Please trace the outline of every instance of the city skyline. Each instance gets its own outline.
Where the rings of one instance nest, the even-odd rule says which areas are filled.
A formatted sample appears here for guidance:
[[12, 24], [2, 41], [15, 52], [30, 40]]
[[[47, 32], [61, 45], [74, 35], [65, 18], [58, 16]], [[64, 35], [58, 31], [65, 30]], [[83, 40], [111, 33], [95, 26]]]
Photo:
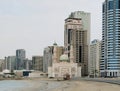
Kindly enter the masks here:
[[[91, 40], [96, 39], [101, 39], [102, 25], [101, 20], [102, 22], [102, 2], [105, 0], [94, 0], [94, 2], [89, 2], [89, 0], [84, 0], [78, 1], [80, 0], [70, 1], [69, 0], [63, 1], [54, 0], [50, 1], [46, 0], [42, 1], [36, 0], [37, 1], [29, 0], [23, 0], [17, 1], [19, 0], [14, 0], [8, 1], [10, 0], [3, 0], [5, 1], [0, 1], [0, 7], [1, 5], [0, 12], [0, 20], [1, 18], [0, 25], [0, 39], [1, 43], [0, 48], [1, 52], [0, 53], [0, 58], [5, 58], [3, 57], [8, 56], [15, 55], [15, 51], [18, 49], [25, 49], [27, 57], [31, 59], [32, 55], [43, 55], [43, 49], [48, 46], [52, 45], [55, 40], [58, 44], [59, 45], [63, 45], [64, 43], [64, 21], [68, 16], [69, 13], [76, 11], [83, 11], [91, 13]], [[49, 31], [52, 31], [50, 35]]]

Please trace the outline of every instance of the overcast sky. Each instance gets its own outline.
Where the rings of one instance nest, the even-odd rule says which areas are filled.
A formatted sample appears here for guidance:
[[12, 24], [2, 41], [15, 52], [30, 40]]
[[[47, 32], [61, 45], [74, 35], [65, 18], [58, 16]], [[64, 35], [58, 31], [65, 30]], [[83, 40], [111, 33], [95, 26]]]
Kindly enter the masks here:
[[16, 55], [15, 54], [16, 49], [25, 49], [26, 51], [27, 57], [31, 59], [32, 55], [43, 55], [43, 49], [48, 46], [53, 44], [54, 40], [55, 41], [59, 44], [57, 45], [63, 45], [64, 41], [64, 20], [68, 17], [71, 12], [78, 11], [83, 11], [91, 13], [91, 40], [96, 39], [101, 39], [102, 25], [101, 21], [102, 19], [102, 12], [101, 14], [102, 6], [102, 2], [105, 0], [0, 0], [0, 58], [4, 58], [6, 56]]

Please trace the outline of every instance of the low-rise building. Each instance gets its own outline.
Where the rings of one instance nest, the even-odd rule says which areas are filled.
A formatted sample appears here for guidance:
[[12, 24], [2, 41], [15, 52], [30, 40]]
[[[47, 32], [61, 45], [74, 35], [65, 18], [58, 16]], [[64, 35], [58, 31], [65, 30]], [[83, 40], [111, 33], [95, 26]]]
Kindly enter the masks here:
[[76, 64], [74, 60], [75, 60], [73, 54], [73, 48], [71, 45], [70, 52], [70, 57], [68, 57], [67, 52], [66, 52], [58, 58], [57, 55], [58, 52], [56, 51], [58, 51], [57, 48], [59, 46], [55, 45], [54, 46], [54, 50], [53, 57], [52, 62], [53, 60], [52, 65], [51, 67], [48, 67], [48, 77], [61, 78], [65, 78], [63, 77], [69, 76], [71, 78], [77, 77], [81, 77], [81, 66], [78, 66], [77, 62]]

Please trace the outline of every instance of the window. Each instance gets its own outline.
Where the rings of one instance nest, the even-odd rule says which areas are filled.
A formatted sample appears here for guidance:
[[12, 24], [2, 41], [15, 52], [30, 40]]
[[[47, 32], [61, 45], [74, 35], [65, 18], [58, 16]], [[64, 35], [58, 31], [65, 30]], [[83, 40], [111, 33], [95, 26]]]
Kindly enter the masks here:
[[102, 11], [104, 14], [105, 10], [105, 4], [103, 4], [103, 8], [101, 9], [103, 9]]
[[120, 0], [116, 0], [116, 9], [120, 9]]
[[109, 10], [113, 9], [113, 1], [109, 1], [108, 6], [109, 4], [108, 9]]

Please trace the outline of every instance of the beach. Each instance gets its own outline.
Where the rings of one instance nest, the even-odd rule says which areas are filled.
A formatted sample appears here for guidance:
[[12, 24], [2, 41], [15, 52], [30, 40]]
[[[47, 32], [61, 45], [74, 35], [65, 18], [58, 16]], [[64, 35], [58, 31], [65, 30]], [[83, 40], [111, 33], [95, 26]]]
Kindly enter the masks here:
[[[25, 86], [23, 87], [15, 88], [11, 90], [7, 89], [9, 90], [4, 90], [7, 91], [120, 91], [120, 86], [115, 84], [111, 84], [107, 83], [99, 82], [85, 81], [81, 80], [77, 81], [73, 80], [60, 81], [54, 80], [56, 79], [40, 78], [28, 78], [30, 79], [18, 80], [14, 80], [17, 82], [21, 82], [25, 84]], [[2, 91], [1, 89], [0, 91]]]
[[106, 83], [100, 82], [84, 81], [73, 81], [75, 80], [63, 81], [52, 80], [46, 79], [32, 79], [24, 81], [27, 82], [28, 86], [27, 86], [23, 88], [19, 88], [19, 91], [120, 91], [120, 86], [118, 85]]

